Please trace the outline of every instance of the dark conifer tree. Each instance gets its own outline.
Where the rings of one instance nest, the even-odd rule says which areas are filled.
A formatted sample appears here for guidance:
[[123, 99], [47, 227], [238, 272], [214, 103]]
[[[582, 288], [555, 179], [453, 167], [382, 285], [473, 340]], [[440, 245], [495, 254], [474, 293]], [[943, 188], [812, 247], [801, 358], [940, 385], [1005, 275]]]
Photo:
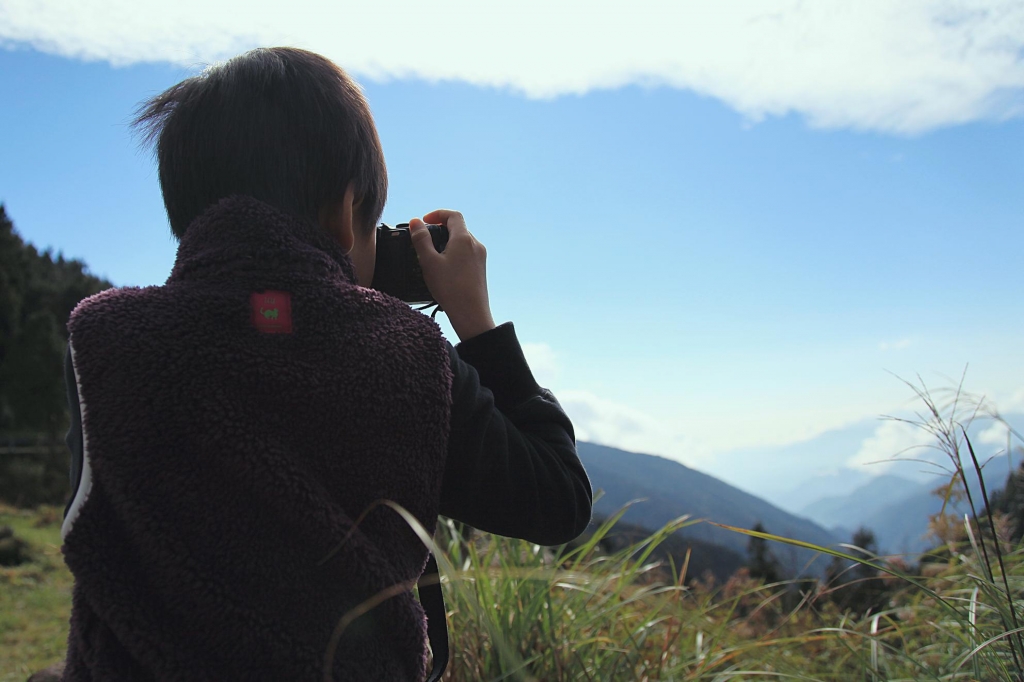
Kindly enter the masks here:
[[[748, 545], [748, 569], [752, 577], [762, 579], [766, 584], [776, 583], [782, 580], [782, 574], [780, 564], [768, 545], [768, 541], [762, 538], [751, 536]], [[758, 522], [751, 530], [761, 533], [767, 532], [762, 523]]]
[[851, 545], [858, 549], [848, 550], [852, 556], [859, 556], [875, 565], [853, 562], [836, 557], [831, 561], [826, 570], [825, 580], [830, 590], [832, 600], [843, 609], [861, 613], [878, 612], [884, 608], [889, 597], [890, 588], [884, 583], [877, 567], [879, 560], [875, 558], [878, 553], [877, 539], [873, 531], [865, 527], [859, 527], [851, 539]]
[[[81, 299], [111, 286], [108, 282], [90, 275], [81, 261], [64, 259], [60, 254], [55, 259], [49, 250], [40, 253], [17, 234], [4, 206], [0, 203], [0, 446], [11, 450], [42, 439], [59, 443], [68, 424], [63, 362], [67, 339], [67, 322], [73, 309]], [[0, 458], [0, 498], [16, 503], [35, 504], [42, 502], [59, 503], [67, 488], [67, 452], [56, 448], [47, 454], [6, 454]]]
[[1018, 544], [1024, 536], [1024, 462], [1022, 462], [1015, 472], [1008, 475], [1005, 487], [992, 495], [990, 500], [992, 513], [1000, 513], [1008, 517], [1011, 525], [1011, 540]]

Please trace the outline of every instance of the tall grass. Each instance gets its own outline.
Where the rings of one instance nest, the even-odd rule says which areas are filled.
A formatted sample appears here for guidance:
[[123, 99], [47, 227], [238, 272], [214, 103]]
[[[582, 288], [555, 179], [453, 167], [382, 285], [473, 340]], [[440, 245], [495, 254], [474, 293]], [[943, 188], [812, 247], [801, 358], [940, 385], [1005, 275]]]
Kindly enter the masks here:
[[[953, 519], [944, 511], [934, 525], [946, 543], [936, 553], [944, 558], [917, 570], [849, 546], [821, 547], [774, 535], [735, 528], [741, 534], [813, 549], [869, 569], [870, 580], [886, 581], [890, 589], [883, 607], [862, 612], [840, 609], [830, 595], [837, 586], [803, 581], [765, 584], [741, 570], [724, 584], [689, 573], [689, 555], [677, 565], [654, 550], [672, 534], [701, 521], [682, 517], [619, 551], [603, 550], [626, 508], [610, 518], [580, 544], [550, 548], [485, 533], [466, 539], [453, 522], [444, 520], [431, 538], [403, 508], [384, 502], [407, 520], [438, 558], [449, 615], [451, 659], [445, 679], [454, 682], [491, 680], [552, 681], [735, 680], [760, 679], [893, 681], [898, 680], [1021, 680], [1021, 596], [1024, 591], [1024, 548], [1010, 544], [1003, 521], [990, 515], [989, 485], [968, 500], [969, 514]], [[70, 580], [56, 546], [60, 526], [52, 509], [37, 521], [10, 513], [1, 518], [32, 544], [38, 560], [21, 567], [0, 570], [0, 679], [23, 679], [28, 666], [55, 662], [66, 627]], [[948, 498], [957, 484], [968, 493], [966, 471], [985, 472], [966, 430], [982, 402], [968, 400], [957, 388], [940, 404], [922, 386], [919, 395], [927, 408], [911, 422], [928, 429], [947, 458]], [[55, 623], [54, 636], [40, 640], [38, 624]], [[334, 640], [343, 637], [350, 619], [340, 618]]]
[[[854, 547], [825, 547], [734, 527], [735, 532], [819, 551], [871, 569], [873, 580], [886, 580], [893, 589], [884, 609], [870, 613], [842, 612], [828, 597], [832, 586], [792, 582], [765, 585], [741, 572], [723, 585], [687, 573], [687, 567], [650, 561], [653, 550], [671, 534], [697, 521], [683, 517], [612, 555], [601, 552], [601, 542], [626, 510], [608, 519], [585, 543], [577, 547], [543, 548], [521, 541], [487, 535], [465, 542], [450, 522], [437, 533], [449, 613], [453, 654], [446, 680], [735, 680], [762, 677], [809, 680], [1022, 680], [1021, 595], [1024, 588], [1024, 549], [1009, 546], [991, 515], [986, 485], [980, 499], [967, 498], [971, 514], [961, 520], [961, 543], [951, 539], [943, 548], [949, 559], [930, 566], [927, 576]], [[923, 386], [914, 388], [927, 408], [912, 423], [931, 432], [948, 460], [947, 474], [969, 494], [965, 469], [984, 474], [965, 429], [980, 403], [964, 419], [964, 396], [958, 388], [940, 405]]]
[[657, 675], [674, 664], [676, 653], [673, 648], [683, 630], [681, 623], [671, 623], [671, 614], [683, 588], [674, 580], [669, 582], [654, 574], [660, 565], [647, 562], [653, 549], [671, 533], [694, 522], [685, 518], [671, 522], [639, 544], [611, 555], [600, 555], [598, 544], [624, 512], [625, 508], [603, 524], [584, 545], [557, 554], [535, 545], [488, 536], [479, 542], [462, 543], [450, 524], [448, 554], [456, 570], [447, 590], [457, 639], [452, 666], [468, 679], [610, 679], [641, 679], [646, 675]]
[[[575, 548], [540, 548], [527, 542], [483, 534], [466, 542], [447, 521], [436, 535], [450, 622], [452, 659], [445, 679], [453, 681], [510, 680], [733, 680], [767, 678], [810, 680], [1018, 680], [1009, 645], [1011, 631], [1004, 628], [1003, 580], [993, 559], [996, 582], [991, 582], [972, 543], [963, 541], [937, 569], [903, 582], [898, 572], [877, 558], [862, 561], [890, 569], [889, 579], [903, 585], [883, 611], [868, 613], [842, 612], [827, 598], [829, 587], [822, 585], [795, 594], [795, 583], [764, 584], [741, 572], [722, 585], [688, 574], [685, 559], [680, 567], [651, 562], [652, 549], [670, 533], [695, 521], [682, 518], [631, 546], [612, 554], [601, 552], [600, 539], [613, 530], [618, 517], [612, 517], [585, 543]], [[20, 516], [15, 528], [39, 553], [39, 562], [1, 572], [0, 601], [6, 601], [0, 620], [0, 679], [24, 680], [28, 672], [58, 660], [63, 652], [39, 641], [44, 624], [52, 632], [47, 641], [61, 646], [66, 635], [70, 580], [53, 543], [60, 526]], [[1002, 547], [1004, 573], [1016, 600], [1024, 587], [1024, 550]], [[854, 551], [843, 552], [852, 562], [860, 558]]]
[[[765, 585], [740, 573], [722, 586], [687, 578], [684, 567], [663, 566], [645, 561], [654, 545], [689, 520], [674, 522], [641, 542], [609, 556], [600, 553], [597, 540], [614, 527], [614, 516], [583, 546], [561, 554], [520, 541], [486, 535], [464, 544], [451, 527], [444, 535], [452, 565], [442, 581], [449, 610], [453, 653], [447, 680], [726, 680], [765, 677], [811, 680], [1018, 680], [1020, 671], [1012, 657], [1012, 634], [1003, 624], [1009, 608], [1000, 576], [993, 582], [970, 545], [929, 577], [906, 575], [882, 563], [841, 552], [847, 559], [872, 565], [904, 585], [885, 610], [873, 614], [842, 613], [824, 597], [826, 586], [805, 592], [795, 605], [787, 606], [790, 584]], [[1016, 596], [1024, 585], [1024, 553], [1019, 549], [1003, 553], [1006, 582]], [[765, 537], [782, 542], [792, 541], [765, 533]]]

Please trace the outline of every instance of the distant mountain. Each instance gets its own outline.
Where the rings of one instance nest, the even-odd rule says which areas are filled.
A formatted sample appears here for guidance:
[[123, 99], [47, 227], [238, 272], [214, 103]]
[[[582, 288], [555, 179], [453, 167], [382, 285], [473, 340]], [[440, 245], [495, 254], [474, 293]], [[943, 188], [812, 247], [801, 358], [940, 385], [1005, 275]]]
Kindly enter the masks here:
[[[919, 485], [915, 491], [901, 500], [882, 507], [864, 519], [862, 524], [874, 530], [880, 548], [891, 553], [918, 554], [934, 546], [934, 540], [926, 538], [929, 516], [938, 513], [942, 508], [943, 500], [933, 492], [941, 486], [948, 485], [950, 477], [935, 477], [931, 481]], [[1005, 455], [991, 459], [984, 467], [985, 486], [990, 497], [996, 490], [1004, 489], [1009, 471], [1009, 464]], [[976, 507], [980, 514], [985, 509], [978, 478], [972, 468], [965, 472]], [[962, 515], [970, 512], [967, 502], [949, 504], [945, 511]], [[1015, 466], [1020, 462], [1020, 457], [1015, 454], [1013, 462]]]
[[[935, 544], [934, 540], [926, 539], [929, 516], [938, 513], [942, 507], [942, 500], [931, 492], [942, 483], [937, 481], [932, 485], [918, 486], [917, 490], [900, 501], [881, 507], [865, 518], [860, 524], [874, 531], [880, 552], [905, 555], [912, 559]], [[962, 514], [966, 509], [955, 505], [947, 507], [947, 512], [957, 511]]]
[[834, 497], [839, 498], [849, 495], [852, 491], [871, 480], [872, 476], [862, 468], [854, 469], [842, 467], [833, 471], [816, 475], [803, 481], [799, 485], [781, 490], [763, 497], [783, 509], [801, 516], [805, 516], [820, 523], [818, 519], [803, 513], [807, 506], [821, 500]]
[[879, 509], [901, 501], [921, 491], [923, 484], [890, 474], [883, 474], [869, 480], [849, 494], [818, 499], [799, 510], [801, 515], [827, 528], [839, 526], [846, 528], [855, 528]]
[[[886, 425], [886, 420], [871, 417], [840, 428], [828, 430], [804, 441], [782, 445], [743, 448], [718, 454], [705, 471], [710, 474], [753, 494], [791, 513], [800, 514], [811, 503], [827, 497], [840, 497], [848, 495], [871, 479], [885, 473], [922, 483], [931, 480], [931, 467], [908, 460], [919, 457], [948, 466], [944, 453], [928, 448], [901, 453], [904, 461], [899, 461], [900, 445], [893, 444], [893, 452], [880, 452], [878, 458], [883, 461], [892, 456], [897, 460], [852, 466], [853, 459], [872, 438], [878, 438], [878, 430]], [[979, 459], [983, 461], [1005, 452], [1006, 439], [995, 434], [1001, 430], [991, 420], [982, 417], [973, 421], [968, 431]], [[1003, 415], [1018, 432], [1024, 433], [1024, 413], [1017, 411]]]
[[[643, 498], [647, 500], [630, 507], [622, 520], [649, 529], [655, 529], [680, 516], [687, 515], [748, 529], [760, 522], [769, 532], [826, 546], [842, 541], [823, 528], [806, 519], [795, 516], [713, 477], [662, 457], [630, 452], [581, 441], [576, 447], [594, 488], [604, 490], [604, 496], [595, 503], [595, 514], [609, 516], [633, 499]], [[723, 546], [746, 557], [749, 537], [704, 522], [679, 531], [680, 536]], [[819, 557], [810, 571], [802, 571], [805, 564], [816, 557], [815, 553], [776, 543], [772, 550], [790, 573], [823, 571], [825, 561]]]
[[[715, 458], [708, 473], [762, 498], [779, 507], [793, 513], [822, 496], [847, 494], [863, 482], [864, 476], [851, 476], [846, 463], [855, 456], [864, 441], [873, 435], [881, 421], [875, 418], [868, 418], [843, 427], [829, 430], [803, 441], [781, 445], [750, 447], [725, 452]], [[865, 469], [862, 473], [868, 475], [875, 472]]]
[[[943, 500], [933, 491], [949, 482], [949, 476], [934, 476], [923, 482], [916, 482], [889, 475], [883, 475], [862, 486], [848, 496], [828, 498], [817, 502], [804, 509], [805, 516], [831, 528], [834, 533], [849, 541], [852, 531], [861, 526], [869, 528], [874, 532], [880, 549], [886, 553], [916, 555], [931, 547], [935, 542], [926, 538], [929, 517], [941, 511]], [[1010, 470], [1010, 464], [1005, 456], [991, 458], [984, 466], [985, 483], [989, 495], [1004, 487]], [[967, 471], [967, 478], [978, 509], [983, 509], [980, 486], [973, 468]], [[965, 503], [948, 505], [946, 512], [962, 514], [970, 511]], [[1014, 467], [1020, 462], [1020, 456], [1015, 453]], [[846, 532], [835, 527], [842, 526]]]

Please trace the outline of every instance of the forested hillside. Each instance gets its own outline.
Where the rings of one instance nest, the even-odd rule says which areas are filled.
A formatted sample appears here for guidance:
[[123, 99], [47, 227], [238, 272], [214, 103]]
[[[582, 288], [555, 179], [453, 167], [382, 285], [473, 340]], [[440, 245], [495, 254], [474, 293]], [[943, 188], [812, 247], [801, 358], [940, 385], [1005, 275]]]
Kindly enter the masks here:
[[66, 397], [63, 379], [63, 357], [67, 341], [66, 323], [73, 308], [81, 299], [109, 287], [111, 283], [89, 274], [83, 262], [54, 255], [48, 250], [41, 253], [20, 237], [4, 206], [0, 203], [0, 499], [15, 503], [30, 504], [41, 502], [60, 503], [66, 493], [67, 451], [48, 446], [54, 441], [59, 441], [67, 427]]
[[[632, 500], [644, 500], [632, 506], [622, 520], [649, 529], [659, 528], [673, 519], [685, 515], [747, 529], [761, 523], [769, 532], [825, 546], [833, 545], [843, 541], [809, 520], [792, 515], [755, 496], [738, 489], [721, 480], [662, 457], [630, 452], [591, 443], [579, 442], [579, 454], [595, 488], [602, 488], [606, 494], [595, 503], [595, 513], [610, 515]], [[742, 555], [746, 553], [748, 538], [731, 531], [702, 522], [684, 529], [677, 534], [689, 540], [699, 540], [709, 545], [720, 545]], [[785, 571], [792, 576], [803, 572], [816, 573], [824, 570], [824, 562], [807, 565], [816, 557], [813, 552], [787, 547], [778, 549]]]

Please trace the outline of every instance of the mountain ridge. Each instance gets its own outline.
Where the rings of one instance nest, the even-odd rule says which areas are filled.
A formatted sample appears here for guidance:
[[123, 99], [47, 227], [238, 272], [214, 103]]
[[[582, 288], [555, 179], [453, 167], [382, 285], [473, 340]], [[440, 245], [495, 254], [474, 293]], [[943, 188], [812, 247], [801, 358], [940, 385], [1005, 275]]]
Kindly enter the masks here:
[[[827, 546], [841, 541], [824, 528], [807, 519], [789, 513], [756, 496], [712, 476], [665, 457], [628, 451], [588, 442], [578, 442], [577, 450], [595, 490], [603, 490], [604, 494], [594, 505], [595, 514], [611, 515], [630, 502], [639, 499], [646, 500], [632, 505], [623, 516], [623, 521], [654, 530], [674, 519], [687, 514], [712, 522], [748, 529], [760, 522], [770, 533]], [[706, 522], [695, 524], [677, 532], [679, 536], [716, 544], [746, 556], [749, 537]], [[811, 570], [804, 567], [818, 556], [815, 552], [775, 543], [772, 548], [791, 574], [816, 573], [823, 569], [824, 561], [818, 558]]]

